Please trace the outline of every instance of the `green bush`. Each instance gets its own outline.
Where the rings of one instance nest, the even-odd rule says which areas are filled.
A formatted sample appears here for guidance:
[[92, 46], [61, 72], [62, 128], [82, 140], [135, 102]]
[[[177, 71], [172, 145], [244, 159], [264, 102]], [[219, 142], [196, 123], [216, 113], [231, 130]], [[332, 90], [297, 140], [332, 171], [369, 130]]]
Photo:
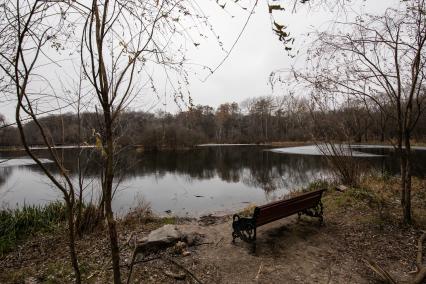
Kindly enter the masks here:
[[0, 211], [0, 256], [2, 256], [16, 246], [18, 242], [38, 232], [42, 232], [51, 231], [58, 227], [66, 218], [66, 209], [64, 204], [60, 202], [54, 202], [44, 206], [31, 206], [25, 205], [21, 208], [15, 209], [14, 210], [8, 209]]

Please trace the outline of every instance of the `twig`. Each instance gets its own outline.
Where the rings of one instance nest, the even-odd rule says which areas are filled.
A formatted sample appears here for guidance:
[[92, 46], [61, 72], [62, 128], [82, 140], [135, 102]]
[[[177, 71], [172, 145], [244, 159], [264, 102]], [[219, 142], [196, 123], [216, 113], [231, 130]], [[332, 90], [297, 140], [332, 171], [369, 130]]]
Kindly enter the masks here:
[[389, 275], [389, 273], [382, 268], [377, 264], [371, 260], [367, 259], [363, 259], [363, 261], [368, 268], [369, 268], [377, 274], [379, 275], [382, 280], [387, 282], [388, 283], [396, 284], [395, 280]]
[[159, 259], [162, 257], [160, 256], [155, 256], [157, 257], [153, 257], [148, 259], [144, 259], [132, 262], [134, 263], [132, 264], [144, 263], [149, 262], [154, 260]]
[[[162, 256], [158, 256], [154, 257], [145, 259], [143, 259], [136, 261], [133, 262], [133, 266], [135, 264], [148, 262], [158, 259], [162, 258], [160, 257]], [[131, 263], [129, 264], [122, 264], [121, 263], [120, 268], [126, 267], [128, 268], [132, 265]], [[114, 269], [112, 267], [108, 267], [108, 270]]]
[[161, 257], [162, 256], [158, 256], [147, 259], [143, 259], [138, 261], [134, 261], [136, 257], [136, 252], [133, 254], [132, 261], [130, 264], [131, 265], [123, 265], [130, 269], [127, 281], [127, 284], [131, 283], [130, 282], [131, 277], [133, 269], [133, 266], [138, 263], [147, 262], [157, 259], [160, 259]]
[[201, 243], [192, 245], [193, 246], [199, 246], [203, 245], [214, 244], [213, 242], [205, 242]]
[[174, 264], [183, 270], [188, 274], [198, 283], [202, 284], [202, 283], [193, 273], [183, 266], [177, 262], [172, 259], [167, 257], [163, 257], [162, 259], [166, 260]]
[[260, 273], [263, 267], [263, 262], [261, 262], [261, 263], [258, 270], [257, 274], [255, 278], [256, 281], [259, 279]]
[[332, 276], [331, 265], [329, 265], [328, 268], [328, 279], [327, 284], [331, 283]]
[[425, 241], [426, 237], [426, 230], [425, 232], [424, 230], [422, 235], [418, 240], [418, 246], [416, 262], [417, 270], [420, 270], [423, 265], [423, 242]]
[[95, 272], [91, 274], [91, 275], [86, 278], [86, 280], [90, 280], [91, 278], [99, 273], [99, 271], [95, 271]]
[[132, 231], [129, 236], [126, 242], [127, 245], [130, 246], [130, 242], [132, 239], [135, 233], [136, 232]]
[[418, 243], [418, 248], [416, 262], [417, 274], [412, 283], [417, 284], [424, 283], [424, 282], [426, 278], [426, 266], [423, 262], [423, 243], [426, 239], [426, 233], [424, 230], [423, 233], [421, 237], [419, 238]]
[[216, 248], [219, 244], [224, 238], [222, 236], [217, 242], [215, 245]]
[[[423, 264], [423, 243], [426, 239], [426, 234], [425, 230], [418, 240], [416, 263], [416, 270], [408, 273], [415, 273], [416, 275], [414, 279], [407, 283], [414, 284], [418, 284], [425, 283], [424, 281], [426, 278], [426, 265]], [[385, 281], [389, 283], [395, 284], [396, 283], [386, 271], [374, 262], [370, 260], [364, 259], [363, 260], [367, 267], [368, 267], [376, 273]]]

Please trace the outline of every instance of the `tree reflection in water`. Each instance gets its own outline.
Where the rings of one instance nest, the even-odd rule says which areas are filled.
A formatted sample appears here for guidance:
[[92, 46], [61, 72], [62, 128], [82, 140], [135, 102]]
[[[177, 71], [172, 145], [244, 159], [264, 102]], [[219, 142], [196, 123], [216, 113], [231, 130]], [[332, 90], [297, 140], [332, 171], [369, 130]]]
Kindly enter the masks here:
[[[182, 200], [183, 196], [179, 188], [192, 188], [189, 195], [201, 195], [210, 196], [210, 202], [198, 199], [188, 199], [185, 205], [189, 211], [191, 206], [207, 207], [216, 202], [216, 206], [228, 207], [231, 201], [235, 203], [245, 201], [261, 202], [275, 199], [289, 190], [298, 189], [317, 179], [330, 177], [331, 171], [324, 158], [320, 156], [313, 156], [273, 153], [264, 147], [256, 146], [223, 146], [221, 147], [201, 147], [189, 150], [181, 151], [148, 152], [140, 153], [131, 149], [123, 150], [120, 154], [117, 166], [117, 175], [126, 187], [133, 187], [133, 191], [122, 190], [121, 195], [133, 194], [137, 191], [144, 192], [151, 190], [152, 199], [158, 198], [158, 205], [164, 200]], [[374, 153], [386, 155], [378, 158], [360, 159], [361, 162], [382, 172], [397, 174], [399, 169], [396, 154], [388, 149], [362, 149]], [[99, 180], [99, 154], [93, 149], [85, 149], [82, 154], [87, 167], [86, 179]], [[78, 151], [74, 149], [67, 149], [62, 151], [68, 169], [76, 181]], [[417, 151], [413, 157], [416, 175], [424, 176], [426, 151]], [[21, 169], [17, 167], [0, 167], [0, 192], [4, 188], [7, 178], [11, 176], [13, 171]], [[24, 175], [43, 175], [37, 166], [26, 166]], [[0, 158], [11, 158], [25, 156], [22, 151], [0, 153]], [[48, 158], [47, 153], [41, 150], [36, 153], [41, 158]], [[26, 196], [26, 202], [32, 202], [30, 191]], [[120, 207], [131, 206], [125, 201], [121, 201]], [[41, 186], [47, 184], [37, 184], [35, 188], [41, 190]], [[120, 200], [133, 200], [133, 197], [128, 197]], [[13, 198], [13, 191], [6, 195]], [[13, 200], [22, 203], [24, 200]], [[180, 203], [172, 206], [180, 207]], [[239, 186], [230, 186], [232, 183]], [[258, 194], [263, 191], [263, 195]]]
[[5, 185], [7, 180], [12, 173], [12, 168], [10, 167], [4, 167], [0, 165], [0, 209], [4, 204], [3, 205], [4, 200], [4, 196], [9, 193], [10, 189], [6, 186]]

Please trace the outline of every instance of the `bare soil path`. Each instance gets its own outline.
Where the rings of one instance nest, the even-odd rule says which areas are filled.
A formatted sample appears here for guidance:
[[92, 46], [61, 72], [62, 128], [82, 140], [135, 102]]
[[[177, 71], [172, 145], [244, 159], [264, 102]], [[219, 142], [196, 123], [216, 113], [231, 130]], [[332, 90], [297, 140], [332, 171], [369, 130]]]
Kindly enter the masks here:
[[[319, 226], [317, 219], [303, 217], [299, 222], [296, 217], [290, 217], [263, 226], [258, 229], [256, 255], [251, 254], [249, 245], [238, 239], [234, 245], [231, 241], [232, 223], [229, 217], [213, 225], [205, 226], [194, 224], [183, 225], [206, 235], [208, 244], [190, 248], [191, 255], [186, 257], [176, 257], [177, 261], [195, 274], [201, 283], [379, 283], [376, 276], [371, 273], [362, 262], [362, 258], [370, 258], [376, 260], [387, 269], [397, 279], [406, 279], [413, 265], [415, 250], [416, 232], [412, 229], [407, 229], [400, 234], [389, 228], [387, 233], [373, 230], [367, 233], [361, 228], [346, 224], [339, 224], [332, 219], [324, 226]], [[172, 283], [170, 279], [151, 278], [152, 282]], [[158, 264], [150, 263], [144, 268], [150, 270]], [[195, 283], [191, 279], [187, 279], [188, 283]], [[179, 284], [183, 281], [173, 281]]]

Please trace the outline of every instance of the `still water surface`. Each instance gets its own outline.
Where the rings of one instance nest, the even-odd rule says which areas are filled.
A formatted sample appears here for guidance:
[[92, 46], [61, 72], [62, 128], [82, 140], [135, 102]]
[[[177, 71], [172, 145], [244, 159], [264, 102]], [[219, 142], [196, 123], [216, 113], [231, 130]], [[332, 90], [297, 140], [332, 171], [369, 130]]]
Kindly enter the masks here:
[[[123, 215], [142, 198], [149, 202], [154, 212], [161, 215], [170, 209], [174, 214], [182, 216], [197, 216], [210, 213], [228, 213], [244, 207], [251, 203], [261, 204], [275, 200], [292, 190], [297, 190], [315, 180], [329, 177], [331, 172], [326, 160], [321, 156], [275, 152], [265, 146], [243, 146], [222, 146], [200, 147], [193, 150], [138, 153], [134, 151], [123, 152], [120, 156], [119, 173], [120, 181], [114, 199], [114, 209]], [[12, 208], [26, 204], [44, 204], [60, 198], [58, 190], [54, 189], [38, 167], [27, 163], [20, 165], [19, 160], [9, 160], [6, 164], [0, 165], [0, 205]], [[357, 158], [366, 167], [370, 167], [378, 171], [393, 174], [398, 174], [398, 159], [392, 149], [375, 147], [367, 148], [363, 147], [360, 151], [382, 156], [371, 155]], [[99, 187], [99, 160], [93, 149], [84, 149], [82, 160], [86, 160], [85, 199], [96, 198], [96, 193]], [[78, 151], [74, 149], [61, 149], [61, 153], [67, 162], [66, 167], [70, 170], [74, 182], [77, 182], [77, 163]], [[413, 154], [416, 176], [426, 176], [426, 150], [419, 149]], [[0, 152], [0, 159], [28, 159], [23, 151]], [[37, 155], [43, 158], [48, 158], [47, 153], [39, 149]]]

